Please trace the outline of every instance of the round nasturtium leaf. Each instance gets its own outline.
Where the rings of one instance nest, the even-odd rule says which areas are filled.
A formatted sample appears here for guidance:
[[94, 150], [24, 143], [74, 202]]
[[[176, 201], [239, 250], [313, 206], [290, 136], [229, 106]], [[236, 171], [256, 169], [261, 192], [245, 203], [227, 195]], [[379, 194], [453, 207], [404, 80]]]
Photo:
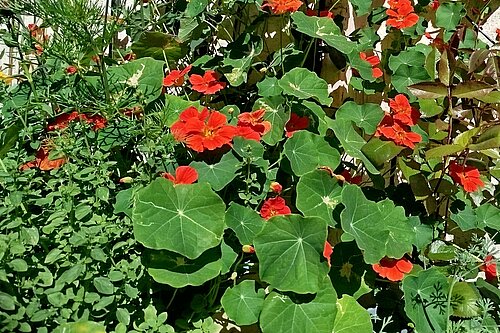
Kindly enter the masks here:
[[308, 302], [297, 300], [300, 296], [293, 299], [289, 296], [273, 291], [266, 297], [260, 318], [260, 326], [263, 333], [274, 333], [278, 332], [297, 333], [311, 332], [320, 333], [328, 333], [332, 332], [337, 310], [336, 302], [337, 300], [337, 295], [330, 281], [327, 277], [321, 281], [320, 287], [314, 299]]
[[226, 213], [225, 218], [227, 226], [235, 232], [241, 244], [246, 245], [253, 244], [254, 237], [262, 230], [265, 221], [257, 212], [250, 208], [232, 202]]
[[283, 90], [283, 94], [294, 96], [300, 99], [307, 99], [312, 97], [322, 104], [328, 106], [332, 103], [332, 99], [329, 95], [327, 82], [321, 78], [316, 73], [304, 68], [296, 67], [285, 74], [279, 81], [279, 85]]
[[295, 132], [291, 138], [287, 140], [284, 146], [284, 153], [290, 162], [292, 170], [296, 175], [301, 176], [308, 172], [313, 170], [320, 166], [328, 166], [333, 170], [340, 164], [340, 155], [337, 149], [331, 147], [327, 141], [322, 137], [316, 134], [304, 130]]
[[199, 177], [198, 182], [206, 182], [210, 184], [212, 188], [216, 191], [220, 191], [236, 177], [235, 170], [239, 169], [240, 161], [230, 152], [224, 155], [218, 163], [212, 164], [208, 164], [204, 162], [198, 162], [194, 161], [189, 165], [193, 167], [197, 170]]
[[317, 216], [323, 218], [332, 228], [335, 224], [332, 213], [334, 209], [340, 201], [342, 188], [338, 183], [336, 178], [332, 178], [327, 171], [321, 170], [314, 170], [302, 176], [297, 185], [297, 195], [296, 206], [306, 217], [311, 216]]
[[227, 289], [221, 299], [221, 303], [225, 311], [231, 320], [232, 320], [238, 325], [250, 325], [257, 322], [264, 303], [265, 293], [264, 289], [259, 289], [255, 291], [255, 280], [245, 280], [233, 287]]
[[402, 285], [404, 293], [405, 307], [405, 311], [408, 316], [415, 324], [415, 329], [419, 332], [443, 332], [446, 330], [447, 316], [447, 304], [449, 289], [448, 279], [438, 268], [434, 267], [429, 269], [420, 271], [413, 275], [409, 275], [404, 278]]
[[224, 222], [225, 204], [219, 196], [213, 192], [208, 183], [202, 183], [187, 185], [174, 185], [169, 181], [163, 178], [158, 178], [149, 185], [138, 192], [135, 199], [132, 218], [135, 238], [146, 247], [153, 249], [163, 249], [176, 252], [190, 259], [194, 259], [210, 248], [217, 246], [221, 241], [224, 228]]
[[325, 263], [320, 261], [327, 235], [327, 222], [319, 217], [303, 217], [299, 215], [287, 215], [285, 216], [275, 216], [268, 221], [261, 232], [254, 240], [255, 249], [259, 262], [259, 275], [262, 280], [271, 284], [271, 286], [282, 291], [291, 291], [302, 294], [309, 293], [315, 293], [320, 289], [319, 285], [328, 272], [328, 267]]
[[222, 267], [222, 257], [223, 253], [220, 247], [216, 247], [206, 251], [196, 259], [192, 260], [173, 252], [164, 250], [146, 250], [143, 255], [143, 263], [147, 268], [148, 272], [156, 282], [167, 284], [175, 288], [181, 288], [189, 285], [198, 286], [214, 278], [219, 275]]
[[333, 333], [349, 332], [364, 333], [373, 333], [373, 326], [369, 312], [365, 309], [352, 297], [348, 295], [344, 295], [341, 299], [337, 300], [337, 313], [335, 319]]
[[452, 291], [451, 300], [451, 305], [453, 309], [453, 315], [458, 317], [465, 318], [469, 318], [481, 315], [481, 310], [477, 303], [481, 298], [481, 297], [478, 291], [472, 284], [465, 282], [457, 282], [453, 287]]

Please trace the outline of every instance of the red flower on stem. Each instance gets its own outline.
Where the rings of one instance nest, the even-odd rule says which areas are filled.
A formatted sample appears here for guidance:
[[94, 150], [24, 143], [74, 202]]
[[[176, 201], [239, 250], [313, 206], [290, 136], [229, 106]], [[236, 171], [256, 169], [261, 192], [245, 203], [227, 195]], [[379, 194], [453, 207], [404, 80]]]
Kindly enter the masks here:
[[163, 86], [167, 87], [174, 86], [178, 87], [183, 85], [185, 78], [184, 78], [187, 73], [191, 70], [192, 66], [193, 65], [188, 66], [182, 70], [171, 70], [168, 75], [165, 76], [163, 80]]
[[267, 199], [263, 204], [260, 211], [260, 215], [267, 220], [274, 216], [281, 215], [286, 215], [291, 214], [291, 210], [286, 204], [285, 200], [281, 197], [277, 196], [277, 197]]
[[495, 258], [491, 255], [487, 255], [484, 260], [484, 264], [480, 266], [480, 270], [484, 272], [485, 272], [485, 276], [487, 281], [496, 281], [497, 277], [497, 273], [496, 264]]
[[198, 75], [193, 73], [189, 78], [189, 80], [192, 85], [192, 89], [198, 92], [206, 94], [214, 94], [219, 91], [226, 87], [226, 82], [220, 82], [218, 74], [212, 70], [207, 70], [203, 76]]
[[411, 106], [407, 97], [403, 94], [397, 94], [394, 99], [390, 99], [390, 103], [389, 103], [391, 110], [393, 114], [393, 119], [397, 120], [406, 125], [412, 126], [415, 125], [420, 117], [420, 112]]
[[26, 163], [20, 166], [19, 168], [21, 171], [32, 168], [37, 168], [43, 171], [47, 171], [59, 168], [67, 161], [67, 158], [65, 157], [53, 159], [53, 160], [49, 159], [50, 149], [46, 145], [42, 145], [38, 150], [35, 156], [35, 160]]
[[329, 242], [327, 241], [325, 241], [323, 253], [323, 257], [327, 260], [329, 268], [330, 266], [331, 268], [331, 256], [333, 253], [333, 248]]
[[162, 176], [167, 179], [173, 182], [174, 185], [181, 184], [191, 184], [198, 180], [198, 175], [197, 170], [190, 166], [180, 166], [176, 169], [175, 174], [175, 176], [169, 173], [163, 173]]
[[385, 257], [377, 264], [373, 264], [372, 267], [374, 271], [378, 273], [381, 277], [389, 279], [391, 281], [401, 281], [404, 277], [405, 273], [409, 273], [413, 268], [413, 264], [406, 258], [396, 259]]
[[391, 8], [386, 11], [386, 14], [390, 17], [387, 21], [387, 25], [389, 25], [397, 29], [402, 29], [410, 27], [416, 24], [419, 20], [419, 16], [414, 12], [414, 8], [409, 0], [400, 0], [396, 1], [390, 1]]
[[299, 130], [306, 129], [309, 127], [309, 118], [306, 116], [301, 117], [294, 113], [291, 113], [290, 118], [286, 124], [285, 126], [286, 136], [290, 138], [291, 136], [292, 138], [293, 133]]
[[419, 143], [422, 139], [420, 135], [411, 131], [409, 127], [388, 115], [385, 116], [379, 125], [375, 134], [375, 136], [383, 136], [388, 139], [394, 142], [396, 145], [405, 146], [412, 149], [415, 147], [415, 143]]
[[274, 193], [279, 194], [277, 195], [281, 194], [282, 190], [282, 185], [277, 182], [273, 181], [275, 182], [271, 182], [270, 186], [270, 190]]
[[466, 192], [474, 192], [480, 188], [484, 186], [484, 182], [480, 178], [480, 174], [478, 169], [474, 167], [465, 165], [466, 166], [459, 165], [456, 161], [452, 161], [449, 166], [449, 171], [450, 175], [455, 182], [460, 184]]
[[266, 0], [266, 3], [261, 6], [262, 10], [266, 7], [270, 7], [272, 13], [276, 15], [280, 15], [289, 12], [294, 12], [298, 10], [302, 5], [302, 1], [298, 0]]
[[271, 128], [271, 122], [263, 120], [265, 113], [265, 109], [261, 109], [251, 112], [246, 112], [238, 115], [238, 124], [237, 122], [238, 131], [237, 136], [242, 136], [248, 139], [259, 141], [261, 137], [267, 133]]
[[384, 75], [381, 69], [377, 67], [380, 63], [380, 59], [376, 55], [370, 56], [366, 56], [368, 55], [364, 52], [360, 52], [360, 58], [363, 60], [369, 62], [372, 67], [372, 75], [374, 78], [378, 78]]
[[209, 111], [206, 107], [200, 112], [194, 107], [190, 107], [181, 113], [180, 119], [171, 126], [171, 130], [176, 140], [185, 143], [190, 148], [198, 152], [202, 152], [206, 150], [213, 150], [221, 147], [226, 144], [230, 144], [233, 138], [236, 134], [236, 128], [227, 124], [227, 119], [225, 115], [217, 111]]

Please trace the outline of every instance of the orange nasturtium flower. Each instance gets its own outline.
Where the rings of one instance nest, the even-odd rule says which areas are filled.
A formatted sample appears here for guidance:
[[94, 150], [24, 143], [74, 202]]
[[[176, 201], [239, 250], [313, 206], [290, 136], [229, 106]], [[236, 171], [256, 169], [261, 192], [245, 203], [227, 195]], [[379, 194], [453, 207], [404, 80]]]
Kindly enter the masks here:
[[326, 259], [327, 259], [328, 266], [331, 267], [331, 256], [333, 253], [333, 249], [331, 245], [328, 241], [325, 241], [323, 253], [323, 257]]
[[296, 11], [302, 6], [303, 2], [299, 0], [266, 0], [266, 1], [265, 5], [264, 3], [261, 8], [270, 7], [272, 13], [276, 15], [280, 15], [289, 12], [294, 12]]
[[184, 142], [190, 148], [198, 152], [202, 152], [206, 150], [214, 150], [223, 146], [226, 144], [230, 144], [233, 138], [236, 134], [236, 127], [227, 124], [227, 119], [225, 115], [217, 111], [209, 111], [206, 107], [200, 112], [194, 107], [189, 107], [181, 113], [178, 121], [171, 126], [171, 130], [174, 137], [177, 141]]
[[50, 150], [49, 145], [46, 143], [39, 148], [35, 156], [35, 160], [26, 163], [20, 166], [19, 168], [21, 171], [32, 168], [37, 168], [43, 171], [49, 171], [61, 167], [67, 161], [67, 157], [63, 157], [54, 159], [49, 159]]
[[174, 185], [181, 184], [191, 184], [198, 180], [198, 175], [197, 170], [190, 166], [180, 166], [176, 169], [175, 174], [175, 176], [169, 173], [163, 173], [162, 176], [167, 179], [173, 182]]
[[226, 83], [218, 81], [219, 80], [219, 76], [215, 71], [211, 70], [207, 70], [203, 76], [195, 74], [192, 74], [189, 78], [189, 80], [192, 85], [192, 89], [198, 92], [206, 94], [214, 94], [226, 87]]
[[256, 140], [257, 141], [271, 129], [271, 122], [264, 120], [265, 109], [260, 109], [252, 112], [245, 112], [238, 115], [238, 121], [237, 125], [238, 131], [238, 136], [243, 136], [244, 138]]
[[380, 63], [380, 60], [377, 55], [369, 56], [364, 52], [360, 52], [360, 58], [363, 60], [369, 62], [372, 67], [372, 75], [374, 78], [378, 78], [384, 75], [381, 69], [377, 67]]
[[414, 8], [409, 0], [390, 1], [391, 8], [386, 11], [387, 15], [390, 17], [387, 21], [387, 25], [389, 25], [397, 29], [402, 29], [410, 27], [416, 24], [419, 20], [419, 16], [414, 12]]
[[397, 94], [394, 99], [390, 99], [390, 103], [389, 104], [395, 120], [397, 120], [406, 125], [412, 126], [415, 125], [420, 117], [420, 112], [416, 109], [411, 106], [407, 97], [403, 94]]
[[267, 199], [263, 204], [260, 211], [260, 215], [267, 220], [274, 216], [281, 215], [286, 215], [291, 214], [291, 210], [286, 204], [285, 200], [281, 197], [277, 196], [277, 197]]
[[193, 65], [188, 66], [182, 70], [172, 70], [164, 77], [163, 82], [163, 86], [167, 87], [174, 86], [178, 87], [183, 85], [183, 84], [185, 80], [184, 76], [191, 70], [192, 66]]
[[377, 264], [373, 264], [372, 267], [374, 271], [378, 273], [381, 277], [389, 279], [391, 281], [400, 281], [404, 278], [404, 274], [409, 272], [413, 269], [413, 265], [407, 258], [396, 259], [385, 257]]
[[449, 166], [450, 175], [454, 181], [462, 186], [466, 192], [474, 192], [485, 185], [480, 178], [480, 174], [478, 169], [474, 167], [465, 165], [466, 166], [459, 165], [456, 161], [452, 161]]
[[382, 136], [394, 142], [396, 145], [405, 146], [412, 149], [415, 147], [415, 143], [419, 143], [422, 139], [420, 135], [411, 131], [408, 125], [406, 125], [386, 114], [376, 131], [375, 136]]
[[480, 270], [485, 272], [485, 276], [487, 281], [493, 281], [497, 280], [497, 270], [495, 258], [491, 255], [487, 255], [484, 260], [484, 264], [480, 266]]

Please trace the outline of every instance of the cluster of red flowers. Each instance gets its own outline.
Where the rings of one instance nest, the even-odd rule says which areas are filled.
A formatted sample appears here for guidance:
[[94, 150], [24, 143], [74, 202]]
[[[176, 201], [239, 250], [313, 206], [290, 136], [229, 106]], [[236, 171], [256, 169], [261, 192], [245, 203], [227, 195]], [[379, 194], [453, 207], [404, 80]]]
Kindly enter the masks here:
[[181, 184], [191, 184], [198, 180], [198, 175], [197, 170], [190, 166], [180, 166], [176, 169], [175, 174], [175, 176], [169, 173], [164, 172], [161, 176], [171, 181], [174, 185]]
[[289, 12], [294, 12], [298, 10], [302, 5], [302, 1], [298, 0], [266, 0], [266, 1], [265, 5], [264, 3], [261, 8], [270, 7], [272, 13], [276, 15], [280, 15]]
[[400, 259], [396, 259], [385, 257], [377, 264], [373, 264], [372, 267], [374, 271], [378, 273], [381, 277], [389, 279], [391, 281], [401, 281], [404, 277], [405, 274], [410, 272], [413, 268], [413, 264], [409, 260], [404, 257]]
[[[219, 81], [219, 75], [215, 71], [211, 70], [207, 70], [203, 76], [197, 74], [193, 74], [189, 76], [189, 81], [192, 85], [192, 89], [198, 92], [209, 95], [210, 94], [214, 94], [226, 87], [226, 83]], [[171, 70], [168, 75], [166, 75], [163, 81], [163, 87], [170, 87], [172, 86], [179, 87], [183, 85], [185, 81], [185, 75], [188, 74], [192, 67], [192, 64], [181, 70]]]
[[47, 129], [49, 131], [53, 131], [59, 129], [63, 129], [68, 127], [69, 123], [75, 120], [80, 120], [92, 125], [92, 129], [95, 131], [106, 127], [107, 123], [106, 119], [99, 115], [95, 115], [89, 116], [85, 114], [78, 113], [77, 111], [72, 111], [74, 112], [62, 114], [56, 117], [53, 121], [48, 124]]
[[290, 118], [286, 124], [285, 126], [286, 136], [288, 138], [292, 137], [293, 133], [299, 130], [307, 129], [309, 126], [309, 118], [306, 116], [301, 117], [294, 113], [291, 113]]
[[238, 123], [236, 127], [228, 124], [226, 116], [218, 111], [209, 111], [206, 107], [200, 112], [194, 107], [189, 107], [180, 114], [180, 119], [171, 126], [171, 130], [174, 137], [177, 141], [185, 143], [188, 147], [198, 152], [202, 152], [206, 150], [214, 150], [227, 144], [231, 144], [233, 137], [237, 136], [241, 136], [247, 139], [259, 141], [263, 135], [269, 131], [271, 127], [271, 122], [263, 120], [265, 112], [263, 109], [250, 112], [243, 113], [238, 116]]
[[360, 52], [360, 58], [363, 60], [369, 62], [372, 67], [372, 75], [374, 78], [378, 78], [384, 75], [382, 71], [378, 66], [380, 64], [380, 60], [377, 55], [369, 56], [364, 52]]
[[462, 186], [466, 192], [474, 192], [485, 185], [480, 178], [480, 174], [478, 169], [474, 167], [465, 165], [459, 165], [456, 161], [452, 161], [449, 166], [449, 171], [450, 175], [454, 181]]
[[378, 126], [375, 136], [382, 136], [394, 142], [395, 144], [408, 147], [412, 149], [415, 147], [415, 143], [419, 143], [422, 139], [420, 135], [411, 131], [410, 127], [416, 124], [420, 116], [420, 112], [411, 106], [406, 96], [402, 94], [398, 94], [394, 99], [390, 99], [391, 114], [386, 114]]
[[414, 8], [410, 0], [389, 0], [389, 4], [390, 8], [385, 13], [390, 17], [387, 21], [387, 25], [391, 26], [397, 29], [402, 29], [406, 28], [411, 27], [417, 23], [420, 17], [414, 12]]
[[281, 215], [286, 215], [291, 214], [291, 210], [286, 204], [285, 200], [279, 196], [275, 196], [277, 197], [270, 198], [265, 201], [262, 206], [260, 212], [261, 217], [267, 220], [274, 216]]
[[480, 270], [485, 272], [485, 277], [487, 281], [493, 282], [497, 280], [497, 271], [496, 262], [495, 258], [491, 255], [487, 255], [484, 260], [484, 263], [480, 266]]

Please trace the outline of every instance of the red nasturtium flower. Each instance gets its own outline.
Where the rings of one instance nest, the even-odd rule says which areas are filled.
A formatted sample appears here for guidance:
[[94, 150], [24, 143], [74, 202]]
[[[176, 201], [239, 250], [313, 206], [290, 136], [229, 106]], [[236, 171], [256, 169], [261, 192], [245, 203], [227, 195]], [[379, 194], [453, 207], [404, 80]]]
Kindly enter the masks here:
[[420, 135], [411, 131], [408, 125], [406, 125], [386, 114], [382, 121], [379, 125], [375, 134], [375, 136], [383, 136], [388, 139], [394, 142], [396, 145], [405, 146], [412, 149], [415, 147], [415, 143], [419, 143], [422, 139]]
[[364, 52], [360, 52], [360, 58], [363, 60], [369, 62], [372, 67], [372, 75], [374, 78], [378, 78], [384, 75], [381, 69], [377, 67], [380, 63], [380, 59], [376, 55], [370, 56], [366, 56], [368, 55]]
[[389, 25], [397, 29], [401, 29], [410, 27], [416, 24], [419, 20], [419, 16], [414, 12], [414, 8], [409, 0], [399, 0], [397, 1], [390, 1], [389, 4], [392, 7], [386, 11], [387, 15], [390, 17], [387, 21], [387, 25]]
[[344, 169], [341, 173], [340, 176], [342, 176], [343, 180], [344, 181], [349, 183], [358, 185], [360, 184], [362, 180], [362, 176], [359, 175], [357, 176], [352, 177], [352, 176], [348, 170]]
[[259, 141], [261, 137], [267, 133], [271, 128], [271, 122], [263, 120], [265, 113], [265, 109], [260, 109], [255, 111], [242, 113], [238, 116], [238, 121], [237, 125], [238, 129], [238, 136], [242, 136], [248, 139], [251, 139]]
[[289, 12], [294, 12], [298, 10], [302, 5], [302, 1], [298, 0], [264, 0], [266, 1], [265, 5], [264, 3], [261, 8], [270, 7], [273, 14], [278, 15], [280, 15]]
[[497, 28], [496, 31], [496, 36], [497, 34], [496, 39], [497, 40], [499, 40], [500, 42], [500, 28]]
[[106, 127], [107, 123], [106, 119], [99, 115], [88, 116], [85, 114], [81, 114], [76, 111], [72, 111], [74, 112], [62, 114], [58, 116], [52, 121], [48, 124], [47, 129], [49, 131], [53, 131], [58, 129], [62, 129], [66, 128], [69, 124], [71, 122], [78, 119], [84, 121], [89, 124], [93, 125], [92, 128], [95, 131]]
[[76, 66], [73, 66], [72, 65], [68, 66], [65, 70], [65, 73], [69, 75], [71, 75], [75, 74], [78, 70]]
[[173, 182], [174, 185], [181, 184], [191, 184], [198, 180], [198, 175], [197, 170], [190, 166], [180, 166], [176, 169], [175, 174], [175, 176], [169, 173], [163, 173], [162, 176], [167, 179]]
[[440, 4], [439, 0], [433, 0], [430, 4], [430, 5], [433, 10], [437, 10], [439, 8]]
[[35, 160], [26, 163], [20, 166], [19, 168], [21, 171], [32, 168], [37, 168], [43, 171], [47, 171], [59, 168], [67, 161], [66, 157], [57, 158], [53, 160], [49, 159], [50, 150], [48, 145], [42, 145], [38, 150], [35, 156]]
[[194, 107], [189, 107], [181, 113], [178, 121], [171, 126], [171, 130], [174, 137], [177, 141], [184, 142], [190, 148], [198, 152], [202, 152], [206, 150], [213, 150], [221, 147], [226, 144], [230, 144], [233, 138], [236, 134], [236, 128], [227, 124], [227, 119], [225, 115], [217, 111], [209, 111], [206, 107], [200, 112]]
[[331, 267], [331, 256], [333, 253], [333, 249], [331, 245], [328, 241], [325, 241], [323, 253], [323, 256], [326, 260], [327, 258], [328, 266]]
[[174, 86], [178, 87], [183, 85], [183, 84], [185, 80], [184, 76], [191, 70], [192, 66], [193, 65], [188, 66], [182, 70], [171, 70], [168, 75], [165, 76], [163, 80], [163, 86], [167, 87]]
[[485, 185], [480, 178], [480, 174], [478, 169], [474, 167], [465, 165], [466, 166], [459, 165], [456, 161], [452, 161], [449, 166], [450, 175], [454, 181], [462, 186], [466, 192], [474, 192]]
[[286, 136], [290, 138], [291, 136], [292, 138], [293, 133], [299, 130], [306, 129], [308, 128], [309, 124], [309, 118], [306, 116], [301, 117], [296, 114], [292, 112], [288, 121], [285, 126]]
[[420, 112], [416, 109], [411, 106], [407, 97], [403, 94], [397, 94], [394, 99], [390, 99], [390, 103], [389, 103], [391, 110], [393, 114], [393, 119], [397, 120], [406, 125], [412, 126], [415, 125], [420, 117]]
[[396, 259], [384, 257], [378, 264], [373, 264], [372, 267], [374, 271], [378, 273], [381, 277], [389, 279], [391, 281], [400, 281], [404, 278], [404, 274], [409, 272], [413, 269], [413, 264], [409, 260], [404, 257], [400, 259]]
[[189, 80], [192, 85], [192, 89], [198, 92], [206, 94], [214, 94], [226, 87], [226, 82], [220, 82], [218, 74], [212, 70], [207, 70], [203, 76], [198, 75], [193, 73], [189, 78]]
[[282, 185], [277, 182], [273, 181], [275, 182], [271, 182], [270, 186], [270, 190], [274, 193], [279, 194], [277, 195], [281, 194], [282, 190]]
[[491, 255], [487, 255], [484, 260], [484, 264], [480, 266], [480, 270], [485, 272], [485, 276], [487, 281], [495, 281], [497, 278], [497, 274], [496, 263], [495, 258]]
[[281, 197], [277, 196], [277, 197], [267, 199], [263, 204], [260, 211], [260, 215], [267, 220], [274, 216], [281, 215], [286, 215], [291, 214], [291, 210], [286, 204], [285, 200]]

